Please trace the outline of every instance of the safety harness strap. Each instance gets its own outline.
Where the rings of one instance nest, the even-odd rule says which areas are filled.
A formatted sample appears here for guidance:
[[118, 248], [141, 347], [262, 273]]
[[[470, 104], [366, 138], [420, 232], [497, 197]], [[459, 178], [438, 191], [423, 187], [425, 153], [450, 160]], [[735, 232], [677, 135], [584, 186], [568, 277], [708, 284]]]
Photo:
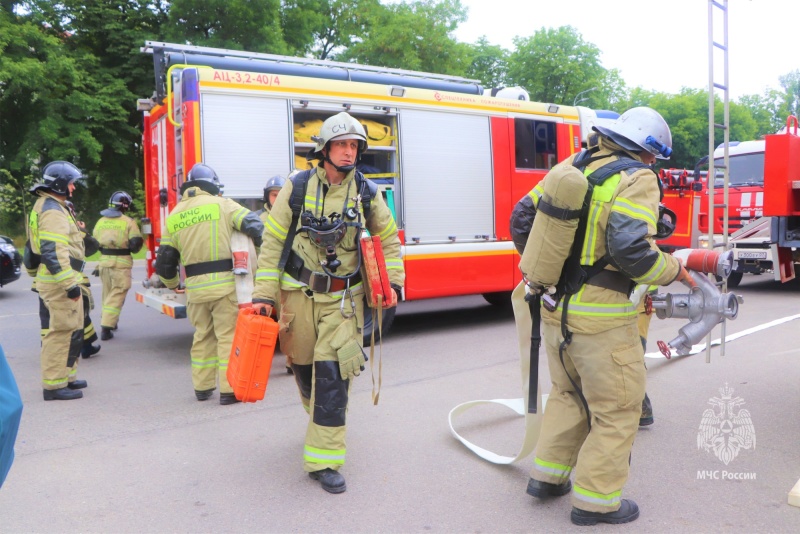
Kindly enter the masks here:
[[538, 370], [539, 368], [539, 352], [541, 344], [541, 295], [537, 293], [526, 295], [525, 299], [528, 303], [532, 320], [531, 343], [529, 354], [530, 366], [528, 389], [528, 413], [534, 414], [537, 413], [538, 382], [539, 378]]
[[210, 274], [220, 272], [233, 271], [233, 259], [225, 259], [223, 260], [217, 260], [197, 263], [183, 266], [187, 277], [197, 276], [206, 274]]
[[583, 211], [582, 209], [571, 210], [566, 208], [558, 208], [546, 200], [543, 196], [539, 201], [537, 208], [538, 211], [556, 219], [563, 220], [567, 220], [578, 219], [581, 215]]
[[123, 256], [130, 255], [132, 251], [128, 248], [120, 249], [114, 249], [103, 247], [99, 248], [101, 254], [109, 256]]
[[293, 187], [289, 202], [292, 212], [292, 218], [284, 244], [278, 266], [278, 270], [282, 271], [286, 265], [289, 258], [299, 219], [300, 214], [304, 205], [307, 186], [309, 180], [312, 173], [311, 169], [299, 173], [291, 179]]

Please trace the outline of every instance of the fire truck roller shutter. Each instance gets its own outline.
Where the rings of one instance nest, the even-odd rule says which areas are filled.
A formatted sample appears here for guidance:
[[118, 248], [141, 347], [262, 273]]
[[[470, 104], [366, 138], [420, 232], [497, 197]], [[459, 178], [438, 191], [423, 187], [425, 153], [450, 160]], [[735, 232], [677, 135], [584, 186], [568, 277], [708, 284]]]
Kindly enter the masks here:
[[263, 96], [247, 96], [232, 94], [209, 93], [201, 93], [201, 115], [202, 121], [201, 136], [203, 161], [215, 170], [225, 185], [224, 193], [226, 197], [241, 199], [261, 198], [263, 192], [260, 186], [265, 176], [284, 175], [294, 161], [288, 133], [290, 129], [288, 114], [288, 103], [286, 99]]
[[404, 213], [400, 214], [405, 230], [406, 239], [419, 238], [419, 243], [448, 243], [454, 239], [458, 243], [482, 240], [479, 236], [494, 236], [494, 205], [490, 123], [488, 117], [433, 111], [403, 110], [398, 116], [402, 150], [400, 187]]

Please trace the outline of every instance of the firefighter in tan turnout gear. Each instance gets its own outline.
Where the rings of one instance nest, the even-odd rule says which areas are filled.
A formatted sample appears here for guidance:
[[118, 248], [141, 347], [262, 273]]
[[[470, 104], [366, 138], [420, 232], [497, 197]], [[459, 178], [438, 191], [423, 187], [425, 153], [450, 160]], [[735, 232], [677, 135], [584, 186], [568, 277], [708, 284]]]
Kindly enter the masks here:
[[[47, 332], [42, 338], [41, 361], [44, 400], [69, 400], [81, 398], [84, 394], [79, 390], [87, 386], [86, 380], [77, 380], [77, 365], [83, 344], [84, 330], [84, 315], [81, 285], [83, 281], [82, 271], [84, 264], [84, 235], [66, 204], [76, 186], [76, 181], [83, 179], [82, 172], [72, 164], [64, 161], [54, 161], [44, 167], [41, 182], [34, 185], [30, 191], [38, 197], [30, 214], [25, 255], [26, 269], [35, 270], [35, 287], [44, 306], [41, 328]], [[49, 324], [43, 324], [45, 315]]]
[[219, 380], [220, 404], [226, 405], [238, 402], [226, 377], [228, 362], [234, 335], [238, 311], [231, 247], [232, 230], [239, 230], [251, 238], [256, 246], [260, 246], [263, 226], [257, 215], [230, 199], [220, 197], [222, 186], [214, 170], [205, 164], [198, 163], [193, 166], [180, 190], [182, 197], [167, 218], [156, 261], [156, 271], [163, 283], [170, 289], [178, 288], [180, 281], [178, 263], [183, 264], [186, 274], [187, 314], [195, 330], [191, 354], [192, 377], [196, 398], [202, 402], [210, 398]]
[[357, 161], [367, 147], [365, 131], [357, 120], [343, 112], [327, 119], [323, 124], [313, 153], [321, 162], [317, 168], [297, 174], [281, 190], [265, 224], [265, 240], [260, 253], [253, 300], [254, 307], [270, 310], [280, 300], [280, 347], [290, 358], [303, 405], [310, 416], [304, 446], [304, 470], [329, 493], [340, 493], [346, 490], [345, 478], [338, 472], [345, 461], [346, 414], [351, 380], [364, 368], [365, 356], [361, 347], [363, 322], [364, 290], [360, 269], [360, 237], [364, 226], [374, 236], [380, 237], [392, 286], [399, 292], [404, 280], [397, 226], [377, 187], [355, 169]]
[[103, 287], [102, 293], [101, 340], [107, 340], [113, 337], [113, 330], [117, 329], [120, 314], [132, 282], [133, 254], [137, 253], [143, 246], [143, 239], [136, 222], [125, 214], [132, 204], [132, 198], [126, 191], [117, 191], [110, 196], [108, 208], [101, 211], [102, 216], [95, 225], [93, 235], [100, 244], [101, 257], [99, 263], [99, 271]]
[[[575, 290], [556, 302], [542, 297], [543, 334], [552, 382], [527, 492], [538, 498], [557, 497], [572, 492], [572, 523], [583, 525], [630, 522], [640, 516], [636, 502], [620, 497], [629, 473], [630, 452], [638, 427], [645, 390], [644, 351], [637, 331], [637, 305], [628, 298], [634, 284], [667, 285], [676, 280], [693, 282], [679, 260], [659, 250], [655, 243], [659, 190], [656, 174], [648, 166], [671, 155], [671, 133], [664, 119], [653, 109], [641, 107], [628, 110], [608, 127], [594, 126], [600, 137], [598, 147], [560, 163], [579, 167], [590, 182], [597, 171], [580, 251], [580, 268], [586, 275]], [[549, 175], [531, 194], [538, 212], [557, 215], [553, 199], [543, 194]], [[602, 167], [626, 158], [633, 165], [616, 173], [599, 182]], [[524, 254], [520, 266], [526, 280], [531, 280], [533, 260]], [[543, 237], [531, 232], [525, 252]], [[539, 294], [546, 288], [532, 287]], [[569, 480], [574, 469], [574, 486]]]

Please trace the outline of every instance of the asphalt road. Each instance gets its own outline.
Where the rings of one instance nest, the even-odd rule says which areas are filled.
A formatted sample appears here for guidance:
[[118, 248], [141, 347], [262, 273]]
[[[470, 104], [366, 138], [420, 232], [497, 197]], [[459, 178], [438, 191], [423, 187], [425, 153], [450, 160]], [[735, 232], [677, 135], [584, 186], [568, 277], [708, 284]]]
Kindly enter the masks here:
[[[0, 532], [94, 533], [185, 532], [391, 532], [560, 532], [581, 530], [569, 522], [569, 497], [540, 503], [525, 493], [532, 456], [510, 466], [497, 466], [479, 459], [450, 435], [446, 419], [451, 408], [469, 400], [520, 397], [521, 389], [513, 318], [510, 311], [490, 307], [478, 296], [402, 304], [393, 330], [382, 346], [382, 386], [379, 405], [371, 404], [372, 381], [368, 372], [354, 381], [348, 417], [347, 493], [328, 495], [302, 471], [302, 447], [307, 417], [301, 407], [293, 378], [285, 373], [283, 356], [275, 356], [265, 401], [220, 407], [216, 393], [210, 402], [195, 401], [188, 364], [192, 330], [187, 320], [173, 320], [141, 306], [129, 295], [115, 339], [105, 342], [98, 356], [80, 362], [79, 377], [89, 381], [83, 400], [43, 402], [40, 383], [37, 302], [25, 278], [0, 289], [0, 338], [26, 404], [16, 445], [16, 460], [0, 493]], [[787, 505], [787, 494], [800, 477], [800, 319], [738, 338], [706, 363], [704, 354], [670, 360], [648, 359], [648, 392], [654, 404], [655, 424], [639, 431], [632, 455], [631, 476], [622, 496], [638, 501], [642, 515], [636, 522], [620, 527], [599, 526], [597, 530], [639, 532], [800, 532], [800, 509]], [[756, 448], [742, 451], [726, 465], [712, 452], [698, 450], [697, 437], [704, 412], [726, 384], [743, 400], [756, 432]], [[747, 277], [736, 292], [745, 296], [739, 318], [728, 323], [728, 334], [800, 313], [800, 283], [779, 285], [764, 277]], [[469, 440], [504, 455], [515, 455], [522, 441], [522, 419], [500, 408], [482, 407], [462, 416], [458, 428]], [[653, 319], [648, 352], [655, 352], [657, 339], [672, 340], [683, 321]], [[136, 265], [135, 284], [144, 277], [141, 266]], [[99, 279], [93, 278], [96, 300], [100, 299]], [[547, 370], [542, 369], [545, 389], [549, 389]], [[91, 312], [97, 324], [100, 309]]]

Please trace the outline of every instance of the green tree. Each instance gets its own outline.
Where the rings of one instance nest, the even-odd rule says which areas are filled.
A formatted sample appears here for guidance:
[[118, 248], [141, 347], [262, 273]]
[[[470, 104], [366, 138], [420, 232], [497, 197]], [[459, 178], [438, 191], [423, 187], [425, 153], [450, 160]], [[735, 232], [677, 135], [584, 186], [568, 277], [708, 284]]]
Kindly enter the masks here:
[[281, 27], [281, 0], [172, 0], [169, 8], [167, 36], [172, 42], [220, 48], [279, 54], [288, 53], [288, 48], [283, 38], [283, 31]]
[[786, 119], [789, 115], [800, 116], [800, 70], [796, 70], [779, 77], [779, 82], [783, 91], [782, 93], [777, 92], [767, 93], [777, 98], [776, 105], [774, 109], [776, 122], [773, 125], [773, 131], [785, 125]]
[[[110, 75], [97, 74], [98, 59], [88, 54], [68, 54], [62, 42], [70, 36], [58, 35], [54, 29], [47, 31], [40, 25], [27, 21], [23, 17], [0, 12], [0, 80], [4, 80], [0, 85], [0, 161], [5, 170], [4, 179], [16, 189], [27, 187], [41, 165], [54, 159], [68, 159], [87, 169], [97, 169], [106, 145], [122, 152], [129, 148], [113, 137], [119, 130], [114, 126], [125, 125], [128, 116], [117, 96], [125, 93], [124, 83]], [[12, 204], [3, 203], [0, 207], [5, 212], [16, 209]]]
[[82, 72], [79, 78], [86, 87], [86, 95], [72, 102], [76, 114], [74, 129], [84, 129], [86, 140], [90, 137], [97, 142], [97, 150], [78, 159], [72, 158], [89, 176], [89, 188], [78, 195], [76, 206], [87, 214], [87, 224], [93, 225], [111, 192], [121, 189], [133, 192], [135, 180], [140, 179], [142, 163], [139, 125], [143, 117], [136, 109], [136, 99], [152, 93], [152, 59], [139, 51], [146, 39], [163, 40], [162, 27], [167, 19], [167, 4], [161, 1], [145, 2], [130, 0], [115, 2], [100, 0], [65, 0], [58, 2], [43, 0], [31, 0], [23, 3], [26, 20], [38, 27], [40, 31], [55, 38], [61, 53], [81, 66]]
[[595, 82], [597, 89], [588, 93], [588, 106], [597, 109], [608, 109], [615, 110], [620, 108], [629, 97], [629, 91], [618, 69], [611, 69], [605, 71], [601, 77]]
[[358, 40], [369, 31], [371, 21], [384, 9], [378, 0], [282, 0], [281, 21], [287, 45], [293, 54], [303, 56], [312, 56], [318, 59], [333, 59], [354, 41]]
[[417, 0], [383, 6], [368, 13], [369, 19], [365, 25], [367, 31], [360, 40], [353, 43], [338, 59], [372, 65], [454, 75], [464, 75], [469, 67], [470, 45], [459, 43], [451, 34], [466, 18], [466, 10], [458, 0]]
[[498, 45], [494, 45], [490, 44], [485, 36], [481, 36], [474, 45], [471, 45], [471, 52], [470, 56], [471, 60], [466, 72], [467, 77], [479, 80], [487, 88], [501, 87], [506, 85], [509, 52]]
[[[671, 130], [673, 146], [673, 156], [664, 166], [693, 169], [698, 160], [708, 155], [708, 94], [706, 90], [685, 88], [677, 95], [645, 90], [637, 87], [631, 91], [629, 100], [618, 110], [622, 111], [637, 106], [648, 106], [659, 112], [665, 119]], [[749, 107], [737, 102], [730, 102], [729, 107], [731, 129], [730, 141], [758, 139], [762, 133], [759, 124]], [[716, 124], [723, 123], [724, 106], [720, 99], [716, 97], [714, 107]], [[714, 147], [723, 141], [724, 131], [716, 129]]]
[[596, 45], [586, 42], [574, 27], [568, 26], [557, 28], [543, 28], [535, 32], [533, 36], [524, 38], [516, 36], [513, 40], [516, 49], [509, 56], [508, 79], [510, 84], [522, 86], [527, 89], [533, 101], [551, 102], [571, 105], [578, 94], [594, 87], [602, 87], [606, 76], [606, 71], [599, 62], [600, 51]]

